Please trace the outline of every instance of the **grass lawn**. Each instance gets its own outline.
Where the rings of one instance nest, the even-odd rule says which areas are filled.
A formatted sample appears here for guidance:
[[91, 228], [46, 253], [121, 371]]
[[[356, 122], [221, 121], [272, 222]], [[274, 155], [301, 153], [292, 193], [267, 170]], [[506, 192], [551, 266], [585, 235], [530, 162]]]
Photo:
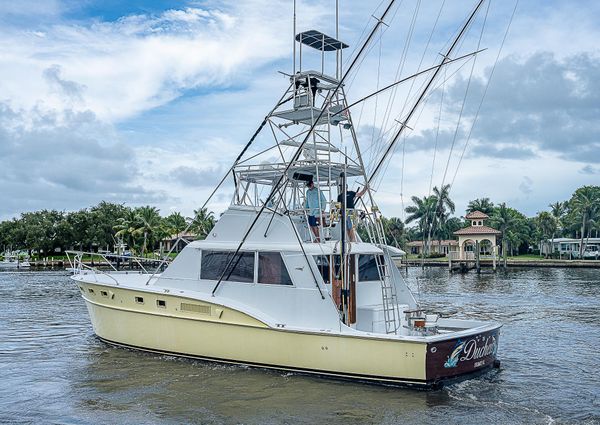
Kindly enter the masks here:
[[510, 256], [506, 257], [511, 260], [519, 261], [520, 260], [524, 261], [535, 260], [545, 260], [544, 256], [533, 254], [522, 254], [524, 255]]

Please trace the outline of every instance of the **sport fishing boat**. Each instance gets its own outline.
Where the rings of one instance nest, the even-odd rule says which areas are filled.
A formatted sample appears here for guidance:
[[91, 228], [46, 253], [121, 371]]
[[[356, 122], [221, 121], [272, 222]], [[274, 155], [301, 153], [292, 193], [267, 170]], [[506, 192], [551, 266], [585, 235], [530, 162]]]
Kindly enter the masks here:
[[[107, 343], [136, 349], [205, 360], [385, 384], [437, 387], [448, 381], [464, 379], [489, 370], [499, 363], [496, 359], [501, 323], [444, 317], [421, 309], [392, 259], [396, 251], [387, 244], [380, 211], [376, 203], [372, 183], [423, 100], [439, 78], [441, 69], [462, 57], [453, 58], [456, 47], [484, 2], [478, 2], [435, 66], [418, 72], [425, 82], [370, 173], [365, 166], [345, 90], [347, 79], [358, 65], [391, 11], [394, 1], [390, 1], [352, 57], [346, 69], [342, 70], [341, 52], [349, 46], [335, 37], [310, 29], [296, 34], [294, 22], [294, 64], [287, 88], [263, 121], [212, 194], [230, 178], [233, 182], [233, 199], [205, 240], [191, 241], [167, 267], [138, 271], [103, 270], [84, 265], [82, 252], [75, 253], [72, 277], [84, 298], [95, 334]], [[303, 56], [312, 52], [321, 59], [321, 71], [302, 69]], [[324, 72], [335, 56], [335, 73]], [[362, 187], [359, 193], [347, 189], [358, 182]], [[264, 144], [258, 150], [253, 144]]]

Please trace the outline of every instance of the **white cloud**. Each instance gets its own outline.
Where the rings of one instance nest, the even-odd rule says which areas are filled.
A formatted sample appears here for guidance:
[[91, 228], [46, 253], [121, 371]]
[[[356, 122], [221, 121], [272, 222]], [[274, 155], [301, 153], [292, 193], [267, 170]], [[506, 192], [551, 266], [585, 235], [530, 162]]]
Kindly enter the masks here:
[[138, 173], [131, 148], [121, 142], [110, 127], [98, 121], [92, 112], [75, 112], [67, 110], [58, 118], [56, 114], [48, 113], [34, 109], [27, 112], [32, 125], [22, 126], [20, 112], [0, 103], [0, 185], [1, 189], [0, 220], [16, 213], [41, 209], [75, 209], [89, 206], [103, 200], [118, 202], [127, 201], [137, 203], [164, 201], [167, 197], [166, 192], [151, 191], [136, 182]]
[[[18, 108], [29, 109], [35, 106], [49, 110], [71, 108], [78, 110], [92, 110], [100, 120], [115, 122], [171, 101], [187, 89], [236, 85], [266, 63], [288, 55], [289, 41], [280, 35], [287, 32], [288, 21], [281, 18], [281, 9], [290, 6], [284, 2], [253, 1], [237, 3], [226, 9], [188, 8], [181, 10], [169, 10], [157, 15], [137, 15], [124, 17], [114, 22], [93, 22], [85, 24], [62, 23], [50, 26], [45, 31], [25, 32], [19, 28], [9, 27], [0, 30], [0, 90], [5, 101]], [[54, 93], [55, 84], [49, 80], [49, 73], [57, 76], [60, 69], [60, 78], [86, 89], [81, 92], [82, 100], [77, 106], [66, 102]], [[322, 12], [319, 7], [310, 9], [310, 20], [317, 19]]]
[[[0, 15], [24, 19], [28, 13], [57, 18], [53, 24], [0, 26], [0, 154], [0, 187], [17, 195], [1, 205], [0, 216], [38, 208], [80, 208], [104, 199], [122, 202], [157, 202], [165, 210], [175, 206], [188, 214], [210, 194], [209, 181], [222, 175], [286, 85], [275, 72], [290, 55], [291, 2], [259, 0], [221, 3], [217, 8], [201, 1], [200, 6], [123, 17], [115, 21], [69, 21], [59, 17], [65, 5], [57, 1], [40, 2], [30, 1], [0, 3]], [[453, 190], [459, 208], [473, 198], [484, 196], [509, 203], [529, 213], [553, 200], [566, 199], [577, 185], [588, 183], [599, 173], [593, 151], [584, 164], [581, 155], [568, 161], [550, 155], [544, 145], [549, 139], [529, 145], [479, 138], [469, 147]], [[599, 52], [594, 40], [600, 38], [597, 4], [589, 2], [575, 10], [565, 1], [542, 7], [522, 2], [505, 48], [505, 55], [519, 53], [521, 58], [537, 58], [538, 67], [506, 62], [518, 77], [529, 69], [544, 69], [536, 51], [552, 51], [557, 59], [546, 63], [566, 72], [560, 84], [574, 83], [586, 69], [564, 66], [567, 59], [586, 51], [591, 59]], [[431, 168], [431, 149], [423, 151], [409, 146], [404, 174], [404, 199], [427, 193]], [[398, 57], [415, 2], [400, 10], [384, 44], [380, 86], [393, 81]], [[483, 44], [491, 49], [478, 59], [478, 76], [493, 60], [513, 3], [495, 2], [491, 12], [505, 19], [488, 21], [489, 37]], [[502, 109], [502, 115], [490, 110], [480, 118], [477, 129], [495, 125], [494, 117], [510, 115], [506, 96], [494, 104], [494, 94], [519, 95], [528, 84], [508, 84], [497, 73], [486, 103]], [[386, 214], [400, 215], [400, 154], [396, 154], [378, 196]], [[331, 3], [313, 1], [300, 7], [298, 30], [316, 28], [332, 34]], [[353, 46], [375, 5], [366, 1], [342, 10], [342, 39]], [[472, 4], [471, 0], [447, 3], [435, 41], [441, 43]], [[372, 90], [377, 68], [377, 54], [367, 58], [352, 89], [351, 98], [356, 99]], [[429, 142], [437, 107], [431, 107], [415, 125], [416, 143]], [[453, 125], [446, 123], [446, 138], [440, 146], [433, 184], [440, 185]], [[418, 63], [427, 32], [415, 36], [404, 75]], [[418, 31], [432, 23], [440, 3], [423, 2]], [[227, 206], [229, 187], [210, 206], [216, 213]], [[580, 117], [579, 123], [594, 120], [574, 113], [579, 108], [589, 111], [599, 107], [595, 101], [592, 109], [577, 104], [569, 114]], [[367, 105], [362, 122], [372, 124], [373, 104]], [[539, 106], [523, 103], [523, 109], [537, 110]], [[439, 58], [437, 46], [428, 53]], [[585, 134], [585, 129], [579, 125], [575, 134]], [[552, 90], [541, 88], [548, 96], [551, 101]], [[379, 113], [386, 106], [383, 99], [379, 104]], [[537, 74], [527, 78], [542, 81]], [[519, 191], [520, 184], [531, 193]]]

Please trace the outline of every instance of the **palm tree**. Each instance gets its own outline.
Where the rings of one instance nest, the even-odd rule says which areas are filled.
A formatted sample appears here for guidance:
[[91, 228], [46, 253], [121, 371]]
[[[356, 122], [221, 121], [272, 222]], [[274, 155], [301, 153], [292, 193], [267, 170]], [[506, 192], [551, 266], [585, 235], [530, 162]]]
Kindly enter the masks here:
[[434, 196], [436, 197], [436, 201], [438, 205], [438, 210], [443, 210], [447, 207], [451, 214], [455, 212], [455, 206], [454, 202], [450, 199], [449, 195], [450, 191], [450, 184], [448, 184], [443, 186], [441, 190], [437, 188], [437, 186], [433, 188]]
[[[179, 238], [182, 238], [184, 236], [184, 232], [188, 229], [188, 225], [185, 218], [180, 212], [174, 212], [163, 220], [163, 225], [165, 237], [171, 238], [175, 237], [177, 239], [175, 245], [171, 248], [171, 252], [174, 248], [175, 249], [179, 250]], [[160, 245], [161, 257], [163, 252], [162, 247], [163, 249], [162, 241]]]
[[436, 200], [435, 196], [431, 196], [420, 198], [416, 196], [412, 196], [411, 199], [414, 204], [405, 208], [405, 211], [409, 214], [405, 221], [406, 225], [416, 220], [422, 235], [423, 247], [424, 249], [422, 253], [424, 254], [429, 251], [429, 247], [425, 245], [425, 235], [429, 234], [437, 201]]
[[462, 228], [463, 227], [463, 223], [461, 219], [457, 217], [449, 217], [442, 223], [440, 225], [438, 237], [441, 239], [452, 239], [454, 236], [454, 232]]
[[575, 191], [575, 192], [569, 203], [570, 206], [576, 215], [581, 221], [581, 236], [579, 257], [583, 259], [584, 245], [584, 238], [586, 233], [596, 216], [600, 210], [600, 187], [596, 186], [583, 186]]
[[[442, 186], [441, 190], [436, 187], [433, 188], [436, 208], [435, 209], [434, 219], [431, 231], [435, 236], [436, 231], [438, 234], [438, 240], [441, 240], [438, 230], [443, 227], [444, 223], [448, 220], [449, 216], [455, 212], [455, 203], [449, 198], [450, 188], [450, 184]], [[449, 212], [445, 211], [448, 207]]]
[[507, 244], [509, 237], [514, 240], [516, 235], [512, 232], [515, 227], [517, 227], [517, 222], [518, 218], [509, 207], [507, 207], [505, 203], [502, 203], [494, 209], [491, 219], [494, 226], [501, 232], [502, 242], [502, 249], [504, 268], [507, 268]]
[[181, 213], [177, 212], [174, 212], [164, 219], [164, 224], [166, 229], [171, 235], [175, 235], [179, 236], [179, 234], [183, 232], [187, 229], [187, 225], [185, 217]]
[[567, 211], [568, 205], [567, 201], [563, 202], [557, 201], [557, 202], [549, 204], [549, 206], [551, 209], [551, 213], [555, 220], [556, 224], [556, 228], [552, 235], [551, 240], [553, 254], [554, 252], [554, 239], [557, 231], [562, 232], [564, 225], [564, 218]]
[[400, 240], [403, 239], [404, 233], [404, 224], [400, 218], [394, 217], [387, 219], [383, 216], [383, 225], [386, 239], [390, 244], [392, 241], [397, 248], [401, 248], [400, 244]]
[[209, 213], [206, 208], [202, 208], [198, 210], [194, 210], [194, 217], [189, 219], [191, 222], [190, 229], [198, 238], [203, 239], [207, 236], [215, 224], [214, 212], [210, 211]]
[[134, 249], [135, 243], [135, 231], [140, 225], [140, 220], [138, 215], [136, 211], [128, 208], [124, 214], [124, 216], [119, 218], [116, 225], [112, 226], [116, 231], [115, 235], [118, 239], [125, 240], [127, 244], [130, 249]]
[[155, 238], [163, 234], [164, 230], [162, 227], [162, 220], [160, 216], [158, 208], [149, 206], [144, 206], [136, 209], [137, 215], [140, 221], [139, 227], [134, 230], [134, 234], [139, 235], [143, 235], [143, 240], [142, 255], [145, 254], [148, 242], [154, 242]]
[[543, 238], [543, 239], [547, 240], [550, 235], [552, 235], [551, 250], [552, 252], [549, 254], [553, 254], [554, 247], [553, 242], [553, 235], [555, 234], [557, 227], [557, 221], [555, 217], [550, 213], [545, 211], [538, 213], [536, 219], [536, 223], [539, 230]]
[[491, 199], [487, 198], [481, 198], [470, 201], [467, 208], [467, 214], [476, 211], [480, 211], [488, 215], [492, 215], [494, 208], [494, 204], [489, 200]]

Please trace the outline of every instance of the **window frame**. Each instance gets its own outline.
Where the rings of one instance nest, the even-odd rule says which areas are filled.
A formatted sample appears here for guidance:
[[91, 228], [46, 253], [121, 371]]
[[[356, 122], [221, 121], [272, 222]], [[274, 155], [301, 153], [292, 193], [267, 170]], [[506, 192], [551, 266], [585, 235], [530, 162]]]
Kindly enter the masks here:
[[[256, 284], [257, 276], [257, 251], [248, 251], [240, 250], [238, 254], [253, 254], [253, 266], [252, 281], [228, 280], [224, 278], [222, 282], [235, 283], [246, 285], [251, 285]], [[208, 278], [203, 277], [202, 273], [203, 271], [203, 266], [204, 254], [208, 252], [209, 253], [234, 254], [236, 250], [216, 249], [201, 249], [200, 268], [200, 280], [217, 282], [218, 278], [214, 279]]]
[[[294, 287], [296, 286], [289, 271], [290, 270], [281, 251], [255, 251], [255, 263], [256, 261], [255, 274], [256, 274], [254, 283], [257, 285], [264, 285], [280, 287]], [[278, 254], [280, 258], [283, 265], [284, 269], [288, 276], [290, 284], [276, 283], [264, 283], [259, 281], [260, 253], [265, 254]]]
[[[380, 282], [380, 278], [378, 277], [374, 280], [364, 280], [360, 278], [360, 263], [361, 257], [366, 256], [371, 256], [374, 260], [376, 256], [380, 256], [384, 257], [383, 254], [379, 253], [362, 253], [357, 255], [359, 256], [359, 257], [356, 262], [356, 268], [357, 283], [365, 283]], [[376, 272], [379, 277], [379, 273], [377, 269]], [[381, 259], [385, 262], [385, 257]], [[387, 268], [387, 263], [386, 266]]]
[[[331, 283], [331, 262], [330, 260], [331, 254], [313, 254], [312, 257], [312, 261], [314, 261], [315, 267], [318, 273], [318, 274], [322, 279], [322, 283], [326, 285], [330, 285]], [[319, 257], [323, 257], [327, 262], [327, 280], [321, 271], [319, 264], [317, 260]]]

